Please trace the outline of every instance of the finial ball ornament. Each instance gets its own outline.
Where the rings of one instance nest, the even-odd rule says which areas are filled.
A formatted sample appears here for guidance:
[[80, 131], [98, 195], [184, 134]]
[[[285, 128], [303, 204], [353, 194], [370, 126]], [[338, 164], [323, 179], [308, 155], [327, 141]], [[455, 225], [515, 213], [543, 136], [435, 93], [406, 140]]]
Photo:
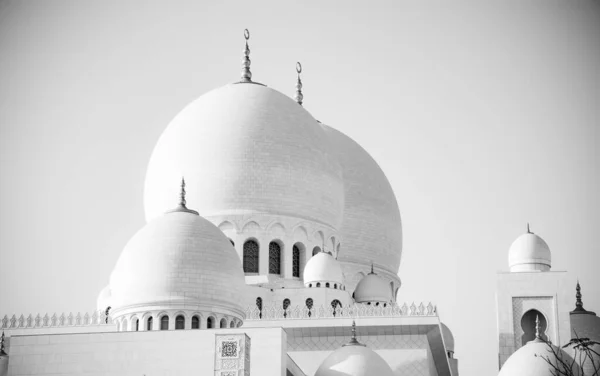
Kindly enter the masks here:
[[249, 40], [250, 36], [249, 30], [247, 29], [245, 29], [244, 32], [244, 36], [246, 40]]
[[299, 75], [302, 71], [302, 67], [300, 62], [297, 62], [296, 65], [296, 70]]

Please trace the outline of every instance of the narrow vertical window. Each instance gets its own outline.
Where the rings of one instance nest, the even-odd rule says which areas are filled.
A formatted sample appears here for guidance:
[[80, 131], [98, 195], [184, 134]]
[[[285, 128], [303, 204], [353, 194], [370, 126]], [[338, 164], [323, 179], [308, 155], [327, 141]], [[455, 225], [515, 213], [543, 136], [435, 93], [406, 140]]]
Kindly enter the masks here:
[[271, 242], [269, 245], [269, 274], [281, 274], [281, 249], [280, 245], [276, 242]]
[[287, 316], [287, 310], [291, 304], [290, 299], [287, 298], [283, 300], [283, 302], [284, 318], [288, 317]]
[[300, 250], [295, 244], [293, 247], [293, 253], [292, 257], [293, 263], [292, 267], [293, 271], [293, 277], [300, 277]]
[[259, 247], [257, 242], [253, 240], [249, 240], [244, 243], [243, 250], [243, 268], [245, 273], [259, 273]]
[[207, 322], [207, 329], [211, 329], [214, 328], [214, 318], [212, 317], [208, 317]]
[[139, 331], [139, 319], [136, 318], [134, 322], [134, 325], [135, 331]]
[[182, 315], [178, 315], [176, 318], [176, 323], [175, 328], [176, 330], [180, 330], [185, 328], [185, 317]]
[[334, 318], [336, 315], [336, 311], [339, 309], [337, 308], [342, 308], [342, 305], [340, 301], [336, 299], [331, 302], [331, 305], [333, 309], [333, 314]]
[[150, 331], [152, 330], [153, 322], [153, 318], [151, 317], [150, 316], [147, 320], [147, 330]]
[[256, 300], [256, 305], [259, 310], [259, 318], [262, 318], [262, 299], [263, 298], [259, 297]]
[[309, 313], [308, 311], [308, 316], [311, 317], [312, 313], [313, 303], [314, 305], [313, 299], [311, 298], [307, 298], [305, 302], [307, 309], [308, 307]]
[[161, 317], [160, 328], [160, 330], [168, 330], [169, 328], [169, 317], [166, 315], [165, 315]]
[[191, 328], [194, 329], [200, 329], [200, 320], [198, 316], [193, 316], [192, 318], [191, 325], [192, 323]]

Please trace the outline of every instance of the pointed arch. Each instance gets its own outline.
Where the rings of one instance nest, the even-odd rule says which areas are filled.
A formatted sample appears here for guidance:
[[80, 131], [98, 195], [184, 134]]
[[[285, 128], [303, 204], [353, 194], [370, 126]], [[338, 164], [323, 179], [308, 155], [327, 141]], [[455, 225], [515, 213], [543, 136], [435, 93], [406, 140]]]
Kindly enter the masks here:
[[242, 229], [242, 232], [245, 232], [253, 230], [260, 230], [262, 229], [260, 225], [256, 222], [251, 220], [244, 225]]

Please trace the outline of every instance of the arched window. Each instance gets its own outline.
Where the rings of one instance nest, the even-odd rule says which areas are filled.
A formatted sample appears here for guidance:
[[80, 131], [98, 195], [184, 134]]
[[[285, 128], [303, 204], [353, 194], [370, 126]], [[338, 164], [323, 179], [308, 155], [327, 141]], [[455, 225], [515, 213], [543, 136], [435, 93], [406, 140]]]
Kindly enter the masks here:
[[547, 321], [544, 315], [537, 310], [533, 309], [526, 312], [522, 317], [521, 322], [521, 326], [524, 332], [521, 338], [522, 346], [535, 339], [536, 328], [536, 318], [539, 318], [539, 334], [542, 339], [547, 341], [548, 339], [545, 333], [547, 326]]
[[312, 286], [312, 283], [309, 283], [309, 288], [313, 287]]
[[215, 324], [214, 321], [216, 320], [212, 317], [208, 317], [207, 322], [207, 329], [211, 329], [214, 328]]
[[139, 331], [139, 319], [135, 318], [137, 319], [134, 319], [134, 322], [133, 327], [135, 331]]
[[336, 312], [337, 310], [342, 308], [342, 305], [340, 301], [336, 299], [331, 302], [331, 305], [333, 309], [333, 316], [336, 316]]
[[149, 331], [153, 330], [152, 329], [153, 323], [153, 318], [151, 317], [150, 316], [147, 320], [147, 328], [145, 328]]
[[308, 315], [310, 318], [312, 314], [311, 310], [312, 312], [313, 305], [314, 303], [312, 298], [307, 298], [305, 302], [307, 309], [308, 307], [309, 313], [308, 311]]
[[315, 247], [314, 247], [312, 252], [312, 256], [314, 256], [320, 252], [321, 252], [321, 248], [317, 246]]
[[330, 283], [328, 282], [327, 282], [325, 287], [328, 288], [330, 287]]
[[192, 319], [191, 324], [191, 328], [194, 329], [200, 329], [200, 318], [197, 316], [193, 316]]
[[283, 302], [284, 318], [288, 317], [287, 316], [287, 310], [291, 304], [290, 299], [287, 298], [283, 300]]
[[230, 328], [235, 328], [235, 322], [232, 320], [230, 323]]
[[166, 315], [165, 315], [161, 317], [160, 326], [160, 330], [168, 330], [169, 328], [169, 317]]
[[182, 315], [178, 315], [176, 318], [176, 323], [175, 328], [176, 330], [185, 329], [185, 317]]
[[321, 287], [321, 283], [319, 281], [316, 285], [316, 287]]
[[259, 310], [259, 318], [262, 318], [262, 299], [263, 298], [259, 297], [256, 300], [256, 305]]
[[242, 326], [242, 322], [241, 321], [237, 323], [237, 328], [241, 327]]
[[334, 289], [337, 289], [337, 284], [334, 284]]
[[224, 318], [222, 318], [220, 322], [220, 328], [227, 328], [227, 320]]
[[257, 242], [253, 240], [249, 240], [244, 243], [243, 250], [243, 268], [245, 273], [259, 273], [259, 247]]
[[281, 248], [278, 243], [273, 241], [269, 243], [269, 274], [281, 274]]
[[300, 249], [295, 245], [293, 246], [292, 265], [293, 277], [300, 277]]

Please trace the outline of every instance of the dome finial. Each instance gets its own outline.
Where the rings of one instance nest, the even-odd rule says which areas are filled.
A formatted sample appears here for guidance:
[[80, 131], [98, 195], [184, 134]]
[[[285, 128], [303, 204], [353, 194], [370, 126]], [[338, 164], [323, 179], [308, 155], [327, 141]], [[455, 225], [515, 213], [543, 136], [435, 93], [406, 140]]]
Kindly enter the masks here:
[[2, 333], [0, 337], [0, 356], [6, 356], [7, 354], [5, 351], [5, 334], [3, 330]]
[[371, 270], [370, 274], [375, 274], [374, 271], [374, 264], [375, 263], [371, 262]]
[[350, 342], [342, 346], [367, 346], [363, 344], [362, 344], [357, 340], [356, 331], [356, 327], [355, 320], [353, 320], [352, 325], [352, 336]]
[[180, 200], [179, 205], [182, 207], [187, 209], [186, 206], [186, 200], [185, 195], [186, 197], [185, 184], [185, 180], [183, 176], [182, 177], [181, 181]]
[[533, 232], [531, 232], [530, 227], [529, 221], [527, 224], [527, 233], [529, 234], [533, 234]]
[[302, 86], [302, 82], [300, 76], [301, 71], [302, 73], [302, 67], [300, 62], [296, 63], [297, 78], [296, 91], [295, 98], [296, 102], [300, 105], [302, 105], [303, 101]]
[[251, 77], [252, 79], [252, 74], [250, 70], [251, 61], [249, 55], [250, 55], [250, 51], [248, 43], [250, 36], [249, 29], [244, 29], [245, 45], [244, 54], [242, 66], [241, 82], [252, 82]]
[[185, 188], [186, 184], [185, 182], [185, 178], [182, 176], [180, 188], [179, 201], [178, 206], [174, 209], [167, 211], [167, 213], [176, 212], [185, 212], [194, 214], [199, 215], [199, 213], [198, 212], [187, 208], [186, 203], [187, 205], [186, 198], [186, 192]]
[[580, 285], [579, 280], [577, 280], [576, 289], [576, 307], [574, 311], [575, 312], [584, 312], [586, 311], [583, 306], [582, 299], [581, 289]]

